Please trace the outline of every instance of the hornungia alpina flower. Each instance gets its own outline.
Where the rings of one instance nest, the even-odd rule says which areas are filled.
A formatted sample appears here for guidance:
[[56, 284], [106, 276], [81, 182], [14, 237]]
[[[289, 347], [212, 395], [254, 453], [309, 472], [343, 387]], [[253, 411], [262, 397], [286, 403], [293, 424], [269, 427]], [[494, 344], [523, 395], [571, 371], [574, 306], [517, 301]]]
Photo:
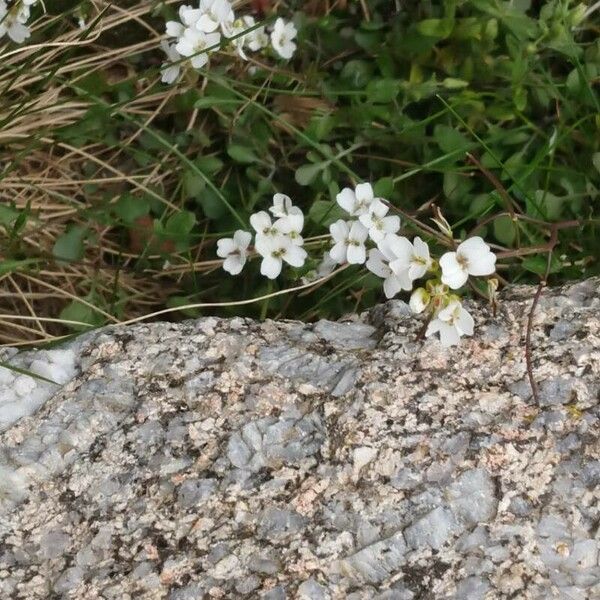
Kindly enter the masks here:
[[386, 216], [390, 208], [378, 198], [374, 198], [370, 204], [367, 212], [359, 216], [360, 222], [368, 229], [370, 238], [376, 243], [380, 242], [388, 233], [396, 233], [400, 228], [400, 218], [396, 215]]
[[274, 24], [274, 28], [271, 34], [271, 42], [274, 49], [278, 55], [287, 60], [291, 59], [297, 47], [293, 40], [294, 40], [298, 32], [292, 22], [285, 22], [282, 18], [278, 18]]
[[250, 224], [256, 232], [256, 237], [257, 241], [264, 237], [273, 237], [283, 234], [277, 227], [277, 221], [273, 223], [269, 214], [265, 211], [260, 211], [250, 216]]
[[365, 266], [378, 277], [385, 279], [383, 284], [384, 292], [387, 298], [391, 298], [395, 296], [402, 290], [411, 290], [412, 284], [405, 271], [396, 274], [390, 267], [390, 259], [395, 257], [383, 243], [383, 249], [387, 251], [385, 253], [379, 248], [369, 250], [369, 257]]
[[29, 29], [25, 24], [29, 18], [30, 14], [30, 9], [29, 5], [12, 6], [8, 7], [5, 0], [0, 0], [0, 38], [7, 34], [14, 43], [23, 43], [26, 39], [30, 37], [31, 33]]
[[265, 32], [264, 27], [258, 27], [244, 34], [244, 32], [256, 26], [255, 20], [252, 16], [246, 15], [233, 22], [230, 29], [226, 30], [227, 37], [234, 38], [230, 41], [238, 54], [242, 59], [247, 60], [247, 57], [244, 51], [245, 46], [252, 51], [258, 51], [268, 45], [268, 37]]
[[181, 22], [173, 21], [167, 21], [166, 26], [166, 34], [170, 37], [180, 38], [183, 35], [186, 28], [194, 28], [202, 13], [199, 9], [195, 9], [187, 5], [179, 7], [179, 16]]
[[365, 242], [368, 236], [368, 231], [360, 221], [345, 221], [341, 219], [330, 225], [330, 232], [334, 242], [334, 245], [330, 251], [330, 257], [339, 264], [347, 262], [351, 264], [363, 264], [366, 259], [366, 251]]
[[177, 52], [183, 56], [189, 57], [193, 67], [199, 69], [206, 65], [208, 61], [208, 53], [203, 51], [208, 49], [215, 50], [215, 48], [220, 42], [221, 36], [219, 32], [211, 33], [205, 33], [192, 28], [187, 28], [179, 39], [175, 47]]
[[425, 335], [428, 337], [438, 332], [442, 345], [446, 347], [458, 344], [462, 335], [473, 335], [474, 321], [472, 317], [462, 306], [458, 299], [452, 299], [449, 304], [440, 310], [432, 321], [428, 325]]
[[478, 276], [491, 275], [495, 270], [496, 256], [491, 252], [490, 248], [481, 237], [476, 236], [466, 240], [460, 244], [455, 252], [449, 252], [444, 254], [439, 261], [442, 269], [442, 282], [454, 289], [458, 289], [466, 283], [469, 275]]
[[336, 196], [336, 200], [339, 206], [347, 212], [350, 216], [359, 217], [367, 213], [371, 204], [374, 199], [374, 193], [371, 184], [366, 183], [356, 185], [355, 191], [350, 188], [345, 188]]
[[167, 56], [168, 62], [163, 63], [161, 67], [161, 82], [171, 84], [178, 78], [181, 70], [181, 65], [176, 61], [179, 61], [181, 57], [175, 48], [175, 44], [170, 44], [165, 40], [161, 40], [161, 47]]
[[390, 266], [396, 271], [406, 270], [410, 279], [414, 281], [424, 276], [431, 267], [432, 263], [428, 245], [420, 237], [416, 236], [411, 244], [407, 238], [401, 238], [403, 247], [401, 252], [398, 247], [398, 257]]
[[303, 214], [300, 208], [294, 206], [290, 197], [284, 194], [276, 193], [273, 197], [273, 204], [268, 210], [276, 217], [286, 217], [292, 214]]
[[251, 233], [242, 230], [238, 230], [234, 233], [233, 238], [225, 238], [217, 240], [217, 255], [225, 259], [223, 263], [223, 269], [233, 275], [239, 274], [242, 270], [246, 262], [247, 258], [248, 247], [250, 244], [252, 237]]
[[207, 33], [211, 33], [215, 31], [220, 27], [223, 29], [230, 27], [235, 19], [231, 4], [228, 0], [201, 0], [200, 5], [200, 10], [201, 14], [196, 23], [196, 28], [200, 31]]
[[284, 261], [294, 267], [299, 267], [303, 266], [307, 256], [306, 251], [300, 246], [293, 243], [288, 236], [278, 235], [276, 236], [264, 236], [260, 238], [257, 236], [255, 247], [256, 251], [263, 257], [261, 264], [261, 274], [271, 279], [275, 279], [281, 272]]

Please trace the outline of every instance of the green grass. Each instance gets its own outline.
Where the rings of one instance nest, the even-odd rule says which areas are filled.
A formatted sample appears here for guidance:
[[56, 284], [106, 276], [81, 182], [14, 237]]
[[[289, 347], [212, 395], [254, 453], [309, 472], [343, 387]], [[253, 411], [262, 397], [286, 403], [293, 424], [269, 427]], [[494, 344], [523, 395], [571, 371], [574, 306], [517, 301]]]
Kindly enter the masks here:
[[[600, 178], [600, 62], [599, 11], [584, 13], [594, 3], [485, 0], [401, 3], [402, 10], [388, 0], [357, 2], [278, 2], [278, 14], [295, 20], [299, 30], [298, 51], [289, 64], [258, 55], [254, 64], [223, 55], [198, 76], [169, 87], [160, 83], [160, 35], [179, 4], [145, 1], [85, 3], [65, 0], [48, 5], [26, 45], [0, 45], [0, 343], [15, 344], [49, 341], [93, 326], [139, 319], [161, 311], [160, 318], [182, 318], [207, 314], [316, 319], [361, 310], [383, 299], [380, 280], [358, 267], [348, 267], [315, 289], [302, 288], [302, 276], [315, 267], [329, 244], [321, 237], [340, 215], [334, 199], [340, 188], [367, 180], [403, 214], [403, 232], [439, 244], [433, 205], [445, 216], [458, 240], [477, 230], [499, 253], [499, 274], [503, 282], [535, 282], [548, 275], [552, 284], [600, 273], [598, 239]], [[288, 268], [272, 283], [259, 276], [259, 261], [253, 259], [238, 278], [223, 272], [215, 253], [215, 240], [247, 225], [250, 214], [267, 207], [274, 192], [288, 193], [307, 215], [305, 233], [312, 258], [302, 270]], [[72, 16], [79, 7], [87, 14], [87, 29], [80, 31]], [[558, 234], [550, 260], [543, 249], [555, 228]], [[239, 2], [235, 11], [251, 13], [251, 2]]]

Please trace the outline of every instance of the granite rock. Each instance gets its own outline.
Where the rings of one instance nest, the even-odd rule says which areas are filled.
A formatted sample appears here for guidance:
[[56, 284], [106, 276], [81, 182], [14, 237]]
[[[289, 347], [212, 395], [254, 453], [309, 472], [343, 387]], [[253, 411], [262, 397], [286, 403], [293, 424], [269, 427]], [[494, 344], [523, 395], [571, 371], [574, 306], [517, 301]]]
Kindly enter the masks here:
[[[477, 334], [451, 350], [417, 336], [423, 322], [409, 314], [405, 304], [396, 300], [338, 322], [301, 323], [208, 318], [180, 323], [158, 323], [102, 329], [69, 346], [69, 366], [58, 386], [47, 384], [23, 414], [0, 427], [0, 598], [23, 600], [70, 598], [197, 600], [201, 598], [324, 599], [591, 599], [600, 597], [600, 408], [600, 280], [592, 280], [543, 292], [535, 317], [532, 339], [533, 370], [540, 389], [537, 401], [530, 392], [524, 356], [525, 327], [534, 290], [519, 286], [504, 292], [496, 315], [481, 305], [472, 305]], [[4, 354], [18, 365], [42, 365], [63, 356], [32, 352], [22, 355]]]

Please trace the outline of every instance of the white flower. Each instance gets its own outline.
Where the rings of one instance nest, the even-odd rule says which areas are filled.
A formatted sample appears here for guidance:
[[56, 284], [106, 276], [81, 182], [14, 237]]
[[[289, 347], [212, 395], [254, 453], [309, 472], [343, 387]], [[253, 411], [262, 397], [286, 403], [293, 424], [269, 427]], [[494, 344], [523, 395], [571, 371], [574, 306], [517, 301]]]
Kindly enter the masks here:
[[231, 4], [228, 0], [201, 0], [200, 5], [200, 9], [201, 14], [200, 18], [196, 21], [195, 26], [200, 32], [210, 33], [216, 31], [220, 26], [223, 30], [225, 34], [225, 29], [230, 29], [235, 17], [232, 9]]
[[195, 9], [188, 5], [184, 5], [179, 8], [179, 16], [181, 22], [173, 21], [168, 21], [166, 24], [166, 32], [169, 37], [174, 37], [179, 38], [183, 35], [186, 28], [193, 28], [202, 14], [201, 9]]
[[300, 208], [294, 206], [290, 197], [280, 193], [276, 193], [273, 197], [273, 205], [268, 210], [276, 217], [286, 217], [292, 214], [303, 214]]
[[489, 247], [481, 237], [476, 236], [468, 239], [461, 243], [455, 252], [449, 252], [443, 255], [440, 260], [440, 265], [442, 269], [441, 281], [453, 289], [457, 289], [466, 283], [469, 275], [478, 276], [491, 275], [495, 270], [496, 256], [491, 252]]
[[250, 224], [256, 232], [256, 237], [257, 241], [263, 237], [273, 237], [283, 234], [276, 226], [278, 222], [273, 223], [269, 214], [265, 211], [260, 211], [250, 216]]
[[[244, 38], [246, 44], [250, 50], [255, 51], [261, 50], [267, 46], [269, 42], [269, 38], [265, 31], [265, 28], [261, 26], [248, 33]], [[243, 16], [242, 19], [246, 29], [250, 29], [257, 24], [252, 16]]]
[[286, 23], [282, 18], [278, 18], [275, 23], [274, 28], [271, 34], [271, 43], [275, 51], [283, 58], [287, 60], [291, 59], [297, 47], [293, 40], [294, 40], [298, 32], [292, 22]]
[[384, 285], [383, 283], [384, 292], [387, 298], [391, 298], [398, 294], [401, 290], [410, 290], [413, 284], [404, 272], [398, 275], [391, 269], [389, 264], [390, 256], [385, 254], [379, 249], [371, 249], [369, 252], [369, 257], [366, 264], [367, 268], [376, 275], [384, 279]]
[[180, 64], [178, 62], [181, 58], [180, 54], [177, 51], [174, 44], [170, 44], [165, 40], [161, 40], [161, 47], [167, 56], [168, 62], [163, 63], [161, 67], [161, 80], [163, 83], [172, 84], [179, 76], [181, 68]]
[[334, 242], [334, 245], [330, 251], [330, 257], [339, 264], [346, 262], [353, 264], [363, 264], [366, 259], [366, 253], [365, 242], [368, 236], [368, 230], [358, 221], [345, 221], [341, 219], [330, 225], [330, 232]]
[[256, 239], [255, 247], [257, 251], [263, 258], [261, 265], [261, 274], [273, 280], [281, 273], [283, 261], [295, 267], [302, 267], [307, 257], [306, 251], [301, 247], [292, 243], [289, 237], [278, 235], [276, 236], [264, 236]]
[[218, 45], [221, 37], [220, 33], [206, 33], [189, 28], [186, 28], [175, 47], [177, 52], [183, 56], [190, 57], [191, 63], [193, 67], [198, 69], [203, 67], [208, 61], [208, 54], [202, 50]]
[[295, 212], [279, 219], [274, 224], [274, 228], [278, 230], [289, 238], [292, 243], [299, 246], [302, 246], [304, 242], [301, 235], [304, 223], [304, 216], [300, 210], [300, 214]]
[[390, 265], [393, 269], [398, 271], [402, 270], [406, 270], [411, 280], [415, 280], [424, 276], [432, 264], [428, 246], [419, 236], [414, 238], [412, 245], [406, 238], [401, 238], [408, 242], [408, 244], [404, 242], [404, 252]]
[[240, 57], [247, 61], [247, 57], [244, 51], [244, 47], [248, 47], [250, 50], [255, 51], [262, 49], [268, 44], [268, 38], [265, 33], [264, 27], [259, 27], [242, 36], [241, 34], [249, 29], [255, 27], [256, 23], [253, 17], [247, 15], [236, 20], [226, 32], [227, 37], [235, 37], [231, 42]]
[[340, 207], [352, 216], [359, 217], [367, 213], [371, 204], [375, 198], [371, 184], [365, 183], [356, 185], [355, 191], [349, 188], [345, 188], [336, 196], [336, 200]]
[[472, 317], [462, 306], [458, 300], [452, 300], [445, 308], [441, 309], [434, 319], [428, 325], [425, 335], [428, 337], [439, 331], [441, 344], [446, 347], [458, 344], [459, 340], [462, 335], [473, 335], [474, 321]]
[[396, 233], [400, 228], [400, 219], [397, 215], [386, 216], [390, 208], [379, 199], [375, 198], [370, 204], [367, 212], [359, 216], [360, 221], [369, 231], [369, 235], [374, 242], [378, 243], [389, 233]]
[[0, 38], [7, 34], [15, 43], [23, 43], [26, 39], [30, 37], [31, 33], [28, 27], [24, 23], [29, 19], [29, 6], [21, 6], [16, 14], [11, 10], [9, 13], [5, 0], [0, 0]]
[[217, 255], [225, 259], [223, 263], [223, 269], [233, 275], [239, 274], [245, 265], [247, 258], [247, 250], [252, 238], [251, 233], [242, 230], [238, 230], [234, 233], [233, 238], [225, 238], [217, 240]]

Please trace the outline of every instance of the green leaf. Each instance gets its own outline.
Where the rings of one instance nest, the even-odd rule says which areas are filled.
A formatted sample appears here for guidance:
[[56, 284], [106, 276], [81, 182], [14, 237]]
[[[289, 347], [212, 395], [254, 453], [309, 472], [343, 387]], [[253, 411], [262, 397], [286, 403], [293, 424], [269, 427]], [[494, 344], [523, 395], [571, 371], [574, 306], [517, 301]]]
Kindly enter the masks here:
[[385, 199], [389, 199], [393, 193], [394, 187], [394, 182], [392, 177], [386, 177], [378, 180], [374, 185], [374, 192], [376, 196]]
[[366, 90], [369, 101], [376, 103], [388, 103], [394, 100], [398, 95], [401, 89], [400, 82], [394, 79], [376, 79], [368, 83]]
[[88, 233], [88, 228], [78, 225], [76, 225], [69, 228], [66, 233], [58, 237], [53, 247], [53, 254], [57, 260], [72, 262], [80, 260], [84, 254], [84, 241]]
[[39, 259], [25, 259], [21, 260], [11, 259], [4, 260], [0, 260], [0, 276], [3, 276], [8, 273], [17, 272], [22, 272], [28, 270], [27, 268], [31, 265], [37, 264], [40, 262]]
[[113, 209], [116, 215], [125, 223], [129, 225], [133, 224], [137, 219], [148, 214], [150, 210], [150, 203], [148, 199], [144, 197], [133, 196], [132, 194], [126, 193], [121, 196], [113, 206]]
[[[59, 318], [68, 321], [73, 321], [81, 323], [81, 325], [70, 324], [66, 324], [66, 326], [75, 331], [85, 331], [93, 327], [101, 326], [104, 322], [104, 317], [97, 311], [83, 303], [76, 300], [74, 300], [63, 309], [60, 313]], [[89, 297], [85, 299], [89, 301]]]
[[322, 226], [327, 227], [332, 223], [345, 216], [347, 216], [335, 201], [317, 200], [311, 206], [307, 217], [313, 222]]
[[449, 36], [452, 32], [454, 25], [454, 19], [427, 19], [417, 23], [417, 30], [422, 35], [439, 39], [443, 39]]
[[215, 156], [208, 155], [199, 157], [194, 161], [197, 167], [204, 173], [211, 176], [216, 174], [223, 168], [224, 164], [222, 160]]
[[[548, 263], [547, 255], [533, 255], [535, 256], [526, 257], [521, 263], [524, 269], [543, 277], [545, 276]], [[550, 267], [547, 273], [554, 273], [560, 271], [563, 266], [562, 262], [553, 254], [550, 263]]]
[[164, 233], [176, 243], [177, 250], [181, 250], [188, 246], [189, 240], [189, 235], [196, 223], [196, 217], [192, 212], [184, 210], [171, 215], [168, 219], [165, 225]]
[[210, 219], [216, 220], [224, 216], [227, 212], [227, 208], [219, 197], [210, 189], [206, 187], [199, 195], [195, 197], [196, 202], [201, 206], [205, 216]]
[[466, 150], [473, 146], [473, 145], [466, 136], [454, 128], [443, 124], [437, 124], [434, 129], [434, 138], [437, 143], [444, 153], [450, 153], [459, 150]]
[[310, 185], [321, 172], [329, 165], [329, 161], [324, 161], [314, 164], [310, 164], [304, 165], [298, 168], [295, 173], [295, 179], [298, 184], [302, 186], [306, 186]]
[[14, 208], [0, 204], [0, 225], [3, 225], [7, 227], [11, 227], [18, 217], [21, 212]]
[[341, 78], [357, 89], [364, 89], [372, 78], [374, 69], [372, 63], [361, 60], [351, 60], [344, 64], [341, 74]]
[[516, 237], [516, 228], [517, 226], [509, 216], [504, 215], [494, 219], [493, 226], [494, 235], [499, 242], [509, 247], [512, 245]]
[[259, 159], [251, 149], [241, 145], [235, 144], [230, 144], [227, 150], [228, 155], [235, 161], [244, 164], [248, 164], [259, 161]]

